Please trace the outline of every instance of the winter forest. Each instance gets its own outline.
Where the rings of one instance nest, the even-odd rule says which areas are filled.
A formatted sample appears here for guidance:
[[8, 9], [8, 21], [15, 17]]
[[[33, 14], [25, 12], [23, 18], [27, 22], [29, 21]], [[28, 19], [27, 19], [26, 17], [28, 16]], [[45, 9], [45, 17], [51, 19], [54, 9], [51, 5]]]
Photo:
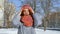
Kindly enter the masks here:
[[[29, 4], [32, 7], [35, 13], [35, 15], [37, 15], [36, 17], [37, 17], [38, 20], [39, 20], [39, 23], [38, 24], [39, 24], [39, 26], [37, 26], [37, 28], [40, 28], [45, 30], [45, 29], [59, 29], [60, 30], [60, 0], [3, 0], [5, 2], [3, 3], [4, 5], [3, 6], [0, 6], [0, 15], [1, 15], [0, 17], [0, 23], [1, 25], [0, 25], [0, 28], [13, 28], [13, 27], [16, 27], [12, 25], [12, 20], [13, 20], [13, 17], [17, 16], [20, 11], [21, 7], [26, 4]], [[1, 7], [2, 7], [2, 11], [1, 11]], [[16, 20], [18, 20], [17, 18]], [[4, 10], [3, 7], [4, 7]], [[2, 15], [3, 15], [3, 16]], [[2, 17], [1, 17], [2, 16]]]

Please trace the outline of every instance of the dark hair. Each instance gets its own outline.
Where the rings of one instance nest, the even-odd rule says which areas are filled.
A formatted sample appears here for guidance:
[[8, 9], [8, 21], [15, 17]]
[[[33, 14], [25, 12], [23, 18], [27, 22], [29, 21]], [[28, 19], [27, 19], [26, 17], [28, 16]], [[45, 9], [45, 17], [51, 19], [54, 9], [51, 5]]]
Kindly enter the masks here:
[[[33, 14], [29, 9], [29, 16], [30, 14], [33, 20], [33, 26], [31, 27], [35, 27], [34, 22]], [[24, 16], [23, 11], [24, 13], [24, 10], [22, 11], [20, 16]], [[21, 20], [20, 21], [23, 23]]]

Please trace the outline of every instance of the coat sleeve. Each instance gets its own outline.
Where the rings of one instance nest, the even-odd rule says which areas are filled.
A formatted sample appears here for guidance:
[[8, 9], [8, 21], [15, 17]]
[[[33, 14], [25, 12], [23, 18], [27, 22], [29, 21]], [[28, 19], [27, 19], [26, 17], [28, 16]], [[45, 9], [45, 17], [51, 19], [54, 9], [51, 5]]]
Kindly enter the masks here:
[[20, 18], [21, 18], [19, 14], [16, 14], [13, 19], [12, 22], [14, 26], [18, 27], [22, 25], [21, 21], [20, 23]]
[[34, 15], [33, 13], [34, 21], [34, 26], [37, 27], [42, 24], [42, 16], [41, 18], [40, 14], [36, 13]]

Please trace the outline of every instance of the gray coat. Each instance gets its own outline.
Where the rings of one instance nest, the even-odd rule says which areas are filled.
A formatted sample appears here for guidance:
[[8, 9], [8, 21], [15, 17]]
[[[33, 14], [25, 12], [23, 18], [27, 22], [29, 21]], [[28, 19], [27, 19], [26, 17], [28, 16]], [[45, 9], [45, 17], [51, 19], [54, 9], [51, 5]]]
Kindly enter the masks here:
[[[20, 29], [18, 29], [18, 34], [36, 34], [33, 27], [27, 27], [23, 25], [24, 24], [20, 22], [20, 20], [21, 16], [18, 14], [16, 14], [13, 19], [13, 21], [12, 21], [14, 26]], [[40, 22], [40, 18], [37, 16], [39, 16], [36, 12], [34, 15], [33, 13], [34, 23], [35, 27], [36, 27], [41, 24]], [[37, 17], [38, 17], [38, 18], [37, 19]]]

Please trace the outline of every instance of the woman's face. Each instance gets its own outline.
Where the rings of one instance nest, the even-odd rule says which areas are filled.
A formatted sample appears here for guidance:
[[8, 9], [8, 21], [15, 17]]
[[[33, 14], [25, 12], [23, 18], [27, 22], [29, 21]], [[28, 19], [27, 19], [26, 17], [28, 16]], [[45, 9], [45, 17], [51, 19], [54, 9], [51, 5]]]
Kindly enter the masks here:
[[29, 15], [29, 10], [28, 9], [24, 9], [23, 15], [24, 14], [25, 15]]

